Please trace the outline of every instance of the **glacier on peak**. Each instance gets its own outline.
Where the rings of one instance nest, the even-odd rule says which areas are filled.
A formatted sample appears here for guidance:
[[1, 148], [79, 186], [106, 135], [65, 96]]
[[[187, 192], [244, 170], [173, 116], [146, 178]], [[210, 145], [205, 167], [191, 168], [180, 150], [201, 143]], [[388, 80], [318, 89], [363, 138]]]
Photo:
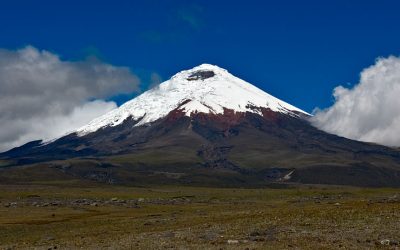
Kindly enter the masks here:
[[182, 71], [174, 75], [170, 79], [147, 91], [117, 108], [93, 120], [89, 123], [76, 131], [79, 137], [96, 131], [101, 128], [109, 126], [117, 126], [130, 117], [135, 120], [140, 120], [135, 126], [143, 125], [157, 120], [164, 117], [170, 112], [178, 108], [183, 111], [188, 117], [193, 113], [204, 113], [223, 114], [225, 109], [233, 110], [236, 112], [251, 112], [255, 113], [260, 112], [250, 107], [259, 107], [268, 108], [276, 112], [286, 113], [290, 115], [294, 115], [301, 113], [307, 115], [309, 114], [291, 105], [272, 96], [251, 84], [240, 79], [232, 75], [226, 70], [214, 65], [207, 64], [203, 64], [188, 70]]

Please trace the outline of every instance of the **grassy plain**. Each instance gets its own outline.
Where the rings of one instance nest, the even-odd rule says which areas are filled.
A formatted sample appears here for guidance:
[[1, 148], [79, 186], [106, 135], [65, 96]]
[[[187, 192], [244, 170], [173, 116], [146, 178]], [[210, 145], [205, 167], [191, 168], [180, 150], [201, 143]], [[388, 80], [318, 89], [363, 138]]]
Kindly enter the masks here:
[[0, 185], [0, 249], [193, 249], [363, 249], [395, 249], [399, 247], [400, 233], [400, 189], [367, 189], [348, 187], [316, 186], [301, 186], [282, 189], [245, 189], [168, 186], [152, 187], [131, 187], [95, 184], [85, 182], [67, 181], [65, 182], [50, 182], [25, 185]]

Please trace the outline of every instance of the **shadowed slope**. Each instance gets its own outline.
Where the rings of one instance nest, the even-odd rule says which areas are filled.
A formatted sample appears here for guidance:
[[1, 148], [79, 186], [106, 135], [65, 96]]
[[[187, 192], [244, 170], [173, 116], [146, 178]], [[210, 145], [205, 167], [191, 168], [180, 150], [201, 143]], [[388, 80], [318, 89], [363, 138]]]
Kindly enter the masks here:
[[86, 178], [98, 181], [115, 182], [130, 184], [167, 183], [171, 184], [175, 183], [197, 185], [238, 186], [256, 186], [290, 182], [371, 186], [400, 186], [400, 153], [396, 150], [381, 146], [354, 141], [328, 134], [313, 127], [303, 119], [261, 108], [262, 116], [252, 112], [241, 113], [225, 110], [224, 114], [213, 114], [195, 113], [188, 117], [178, 108], [165, 117], [154, 122], [147, 126], [133, 126], [138, 122], [128, 119], [119, 126], [105, 128], [81, 137], [72, 134], [45, 145], [32, 144], [3, 154], [3, 159], [13, 160], [22, 164], [38, 162], [52, 162], [41, 164], [42, 169], [50, 167], [76, 178]]

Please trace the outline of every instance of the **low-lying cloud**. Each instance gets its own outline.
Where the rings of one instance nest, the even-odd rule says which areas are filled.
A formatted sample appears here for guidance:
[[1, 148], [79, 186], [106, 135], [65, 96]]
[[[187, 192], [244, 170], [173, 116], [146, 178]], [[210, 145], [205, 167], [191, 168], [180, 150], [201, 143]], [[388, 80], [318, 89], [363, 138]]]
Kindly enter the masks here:
[[333, 94], [335, 101], [334, 105], [324, 110], [316, 110], [315, 115], [312, 119], [312, 123], [317, 127], [328, 132], [357, 140], [377, 143], [390, 146], [400, 146], [400, 57], [391, 56], [390, 57], [377, 59], [376, 63], [368, 68], [364, 69], [361, 73], [360, 82], [351, 89], [339, 86], [334, 89]]
[[33, 140], [42, 139], [50, 139], [60, 136], [85, 124], [94, 118], [117, 107], [113, 101], [103, 101], [112, 96], [123, 93], [130, 93], [138, 90], [139, 80], [127, 67], [117, 67], [92, 58], [81, 61], [64, 61], [56, 54], [29, 46], [22, 49], [14, 50], [0, 49], [0, 152]]

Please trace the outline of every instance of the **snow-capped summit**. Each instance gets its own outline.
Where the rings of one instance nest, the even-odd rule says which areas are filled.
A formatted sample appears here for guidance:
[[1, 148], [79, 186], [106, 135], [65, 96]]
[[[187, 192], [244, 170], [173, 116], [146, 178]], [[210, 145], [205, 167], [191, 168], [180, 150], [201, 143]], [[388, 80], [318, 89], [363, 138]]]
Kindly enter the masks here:
[[251, 84], [240, 79], [232, 75], [226, 70], [214, 65], [207, 64], [203, 64], [188, 70], [179, 72], [170, 79], [147, 91], [116, 109], [92, 121], [88, 124], [78, 129], [77, 134], [81, 136], [96, 131], [101, 128], [109, 126], [115, 126], [120, 124], [125, 120], [130, 117], [135, 120], [141, 120], [135, 126], [143, 125], [157, 120], [164, 117], [170, 112], [176, 109], [182, 110], [188, 116], [194, 113], [204, 113], [223, 114], [225, 108], [237, 112], [250, 112], [257, 113], [261, 112], [253, 107], [271, 109], [272, 111], [284, 113], [295, 116], [301, 113], [308, 115], [307, 113], [291, 105], [272, 96]]

